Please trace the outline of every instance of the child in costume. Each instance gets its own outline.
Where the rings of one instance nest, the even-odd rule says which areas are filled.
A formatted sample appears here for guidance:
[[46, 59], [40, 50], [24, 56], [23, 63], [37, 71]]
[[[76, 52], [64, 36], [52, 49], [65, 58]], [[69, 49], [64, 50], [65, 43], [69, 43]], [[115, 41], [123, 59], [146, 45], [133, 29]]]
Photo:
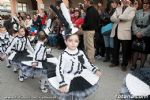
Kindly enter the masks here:
[[[22, 75], [24, 75], [28, 77], [35, 77], [40, 79], [40, 84], [41, 84], [40, 88], [43, 93], [49, 92], [48, 91], [48, 90], [46, 86], [46, 84], [48, 80], [48, 78], [55, 76], [55, 73], [56, 65], [53, 61], [53, 60], [57, 60], [50, 54], [51, 52], [51, 48], [46, 48], [45, 43], [47, 41], [47, 37], [48, 37], [46, 33], [50, 31], [46, 31], [46, 29], [44, 30], [39, 32], [38, 37], [38, 41], [35, 46], [35, 50], [32, 56], [33, 58], [33, 60], [28, 62], [28, 60], [25, 64], [23, 60], [22, 62], [23, 66], [21, 70], [22, 70]], [[32, 65], [26, 65], [30, 63]]]
[[[3, 57], [3, 55], [4, 55], [7, 48], [11, 40], [11, 37], [8, 32], [7, 32], [5, 27], [1, 25], [0, 26], [0, 56]], [[6, 64], [7, 68], [10, 68], [10, 64], [8, 59], [7, 56], [4, 60], [6, 61]], [[3, 60], [2, 58], [1, 60]]]
[[58, 63], [56, 69], [56, 76], [48, 79], [50, 84], [49, 83], [49, 87], [52, 93], [60, 100], [79, 100], [83, 99], [91, 94], [96, 90], [98, 86], [99, 78], [101, 75], [101, 73], [98, 68], [89, 62], [83, 51], [77, 49], [79, 42], [79, 38], [77, 34], [74, 34], [78, 32], [78, 29], [74, 27], [71, 21], [70, 15], [69, 12], [64, 3], [60, 2], [60, 7], [63, 13], [64, 14], [59, 16], [59, 15], [57, 12], [57, 8], [56, 10], [54, 6], [51, 6], [51, 7], [55, 12], [58, 16], [58, 17], [63, 16], [65, 17], [65, 19], [69, 25], [70, 26], [65, 27], [65, 32], [62, 33], [66, 36], [64, 36], [65, 43], [67, 47], [61, 55], [60, 55]]
[[61, 100], [69, 100], [72, 98], [78, 99], [82, 99], [85, 97], [86, 97], [92, 93], [97, 89], [98, 85], [99, 75], [100, 77], [101, 73], [98, 69], [98, 68], [91, 64], [90, 63], [87, 58], [83, 52], [83, 51], [77, 49], [77, 47], [79, 43], [79, 37], [75, 34], [74, 34], [66, 37], [65, 42], [67, 46], [67, 47], [64, 51], [59, 58], [59, 62], [56, 68], [56, 77], [50, 78], [49, 77], [51, 91], [53, 92], [56, 97]]
[[[25, 36], [26, 32], [25, 33], [25, 28], [21, 27], [20, 27], [16, 37], [15, 38], [14, 37], [12, 41], [5, 52], [6, 56], [10, 56], [8, 58], [14, 63], [16, 63], [14, 64], [18, 66], [14, 66], [14, 70], [16, 73], [17, 69], [20, 69], [21, 65], [21, 61], [28, 59], [32, 59], [26, 56], [30, 53], [33, 53], [34, 51], [34, 50], [31, 45], [29, 39]], [[23, 81], [23, 77], [19, 75], [19, 80], [22, 81]], [[13, 53], [11, 53], [12, 51], [13, 49]], [[27, 52], [27, 50], [29, 51], [31, 52]]]
[[150, 85], [150, 69], [149, 67], [145, 68], [147, 67], [139, 69], [138, 69], [131, 73], [127, 74], [126, 78], [125, 78], [123, 86], [122, 86], [120, 94], [118, 96], [119, 99], [124, 100], [150, 100], [150, 87], [149, 89]]

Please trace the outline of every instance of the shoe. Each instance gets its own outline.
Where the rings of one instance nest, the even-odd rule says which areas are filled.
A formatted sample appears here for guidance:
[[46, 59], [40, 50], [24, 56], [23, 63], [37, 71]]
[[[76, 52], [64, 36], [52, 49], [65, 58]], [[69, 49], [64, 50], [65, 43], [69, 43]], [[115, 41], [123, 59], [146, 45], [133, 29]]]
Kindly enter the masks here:
[[40, 88], [43, 93], [47, 93], [48, 91], [48, 90], [45, 86], [44, 88]]
[[3, 58], [0, 57], [0, 61], [3, 61]]
[[22, 82], [24, 81], [24, 77], [23, 76], [19, 76], [19, 81]]
[[13, 70], [15, 74], [16, 72], [17, 74], [17, 68], [15, 66]]
[[28, 77], [24, 75], [24, 77], [23, 75], [24, 79], [27, 79]]
[[102, 58], [100, 55], [95, 56], [96, 59], [98, 60]]
[[127, 71], [127, 66], [121, 66], [121, 70], [124, 72]]
[[105, 58], [103, 62], [109, 62], [111, 60], [109, 58]]
[[108, 66], [110, 67], [118, 67], [119, 65], [120, 64], [115, 64], [113, 63]]
[[136, 68], [136, 66], [133, 66], [129, 69], [132, 71], [134, 71]]
[[8, 64], [7, 68], [11, 68], [10, 64], [9, 66]]

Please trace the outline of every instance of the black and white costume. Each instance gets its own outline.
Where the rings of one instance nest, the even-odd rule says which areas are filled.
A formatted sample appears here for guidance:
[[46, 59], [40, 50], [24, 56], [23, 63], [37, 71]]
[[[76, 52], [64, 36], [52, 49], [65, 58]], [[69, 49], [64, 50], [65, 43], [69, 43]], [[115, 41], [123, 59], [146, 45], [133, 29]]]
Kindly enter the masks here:
[[11, 53], [11, 52], [14, 47], [14, 52], [15, 53], [10, 54], [10, 56], [14, 54], [14, 57], [13, 55], [11, 59], [13, 62], [20, 63], [21, 63], [22, 60], [24, 60], [28, 59], [27, 55], [30, 54], [26, 51], [29, 50], [31, 54], [32, 52], [33, 54], [34, 50], [31, 45], [29, 39], [25, 37], [16, 36], [12, 41], [8, 47], [5, 53], [8, 55], [10, 53]]
[[[2, 57], [5, 56], [5, 52], [8, 46], [12, 40], [12, 36], [10, 36], [8, 32], [4, 32], [6, 33], [0, 33], [0, 57], [4, 58]], [[7, 68], [8, 67], [9, 68], [10, 67], [10, 63], [8, 59], [8, 57], [6, 57], [2, 60], [5, 60]]]
[[10, 43], [11, 39], [11, 37], [8, 32], [4, 32], [6, 33], [0, 33], [0, 51], [1, 53], [5, 53], [5, 52], [7, 48]]
[[[98, 68], [91, 64], [89, 62], [83, 51], [77, 50], [79, 49], [74, 50], [70, 50], [67, 48], [66, 48], [59, 58], [59, 61], [56, 68], [56, 76], [48, 79], [50, 84], [49, 83], [49, 87], [53, 95], [54, 94], [58, 99], [63, 100], [70, 100], [73, 98], [78, 99], [76, 100], [82, 99], [93, 93], [97, 88], [98, 86], [99, 77], [94, 74], [98, 69]], [[74, 26], [71, 20], [70, 14], [68, 9], [65, 5], [62, 0], [56, 0], [60, 7], [61, 13], [60, 12], [56, 7], [52, 5], [50, 6], [51, 8], [56, 14], [60, 20], [64, 25], [65, 29], [62, 33], [64, 35], [64, 39], [66, 35], [70, 35], [75, 34], [78, 30], [78, 28], [74, 27]], [[68, 86], [67, 87], [69, 91], [68, 93], [61, 93], [58, 89], [64, 86]]]
[[52, 63], [54, 62], [52, 61], [47, 60], [50, 58], [54, 58], [51, 54], [50, 56], [51, 50], [51, 48], [47, 49], [45, 45], [44, 46], [44, 42], [37, 41], [39, 42], [36, 44], [34, 55], [33, 58], [33, 62], [41, 62], [42, 64], [43, 70], [45, 70], [47, 74], [47, 77], [51, 77], [55, 76], [56, 64]]
[[8, 32], [6, 32], [1, 34], [0, 35], [0, 57], [3, 58], [4, 56], [4, 59], [3, 59], [6, 63], [6, 65], [9, 69], [10, 67], [10, 60], [9, 62], [8, 57], [5, 56], [5, 52], [8, 47], [10, 44], [13, 38], [11, 35], [10, 36]]
[[[47, 91], [45, 85], [47, 83], [48, 79], [49, 76], [49, 78], [55, 76], [56, 65], [57, 64], [52, 62], [54, 61], [48, 61], [51, 60], [55, 60], [52, 58], [54, 58], [51, 54], [50, 56], [51, 51], [50, 47], [48, 50], [44, 44], [44, 42], [38, 41], [35, 47], [35, 51], [34, 51], [33, 55], [30, 56], [34, 59], [30, 61], [27, 61], [25, 64], [22, 60], [21, 74], [22, 74], [21, 76], [31, 77], [40, 78], [41, 82], [41, 87], [40, 85], [41, 90], [44, 90], [41, 92], [46, 91]], [[30, 65], [34, 62], [36, 62], [38, 65], [36, 67], [32, 67], [32, 65]], [[40, 62], [42, 67], [38, 67], [40, 64]]]
[[150, 68], [143, 68], [138, 70], [137, 70], [130, 74], [127, 74], [126, 78], [125, 79], [124, 83], [121, 89], [121, 94], [120, 92], [119, 98], [121, 98], [121, 100], [150, 100]]
[[[55, 75], [51, 74], [55, 72], [56, 64], [55, 65], [52, 61], [50, 62], [49, 63], [47, 59], [51, 58], [55, 58], [51, 55], [50, 56], [51, 49], [47, 49], [44, 45], [44, 42], [42, 42], [38, 41], [35, 47], [35, 50], [32, 56], [33, 58], [34, 59], [29, 61], [30, 64], [30, 61], [35, 62], [39, 63], [37, 64], [41, 63], [42, 64], [42, 68], [38, 68], [37, 66], [37, 68], [33, 68], [30, 66], [29, 65], [26, 69], [25, 66], [22, 70], [25, 75], [26, 73], [26, 76], [30, 76], [31, 75], [37, 71], [41, 70], [41, 71], [45, 70], [46, 71], [46, 75], [49, 75], [46, 77], [51, 77], [56, 75], [54, 74]], [[33, 69], [34, 69], [32, 73], [31, 70]]]
[[[83, 52], [83, 51], [77, 49], [73, 51], [70, 51], [67, 47], [64, 52], [63, 52], [59, 58], [59, 63], [57, 64], [56, 71], [56, 77], [50, 78], [49, 79], [50, 84], [50, 88], [52, 92], [57, 97], [62, 100], [67, 100], [65, 99], [71, 96], [74, 96], [79, 98], [83, 98], [91, 94], [96, 90], [98, 86], [98, 82], [99, 78], [94, 73], [99, 69], [90, 63], [87, 58]], [[64, 86], [67, 85], [67, 87], [69, 90], [69, 92], [65, 94], [61, 93], [60, 92], [58, 89], [63, 86]]]

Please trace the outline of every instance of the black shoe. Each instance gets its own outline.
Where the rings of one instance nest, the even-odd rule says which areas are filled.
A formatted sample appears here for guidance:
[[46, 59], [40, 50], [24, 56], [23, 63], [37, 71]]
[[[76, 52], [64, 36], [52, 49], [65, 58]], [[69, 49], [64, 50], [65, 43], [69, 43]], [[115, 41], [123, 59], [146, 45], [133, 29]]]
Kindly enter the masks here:
[[0, 61], [4, 61], [3, 60], [0, 56]]
[[11, 68], [10, 64], [9, 66], [8, 64], [7, 68]]
[[118, 67], [119, 65], [120, 64], [115, 64], [113, 63], [108, 66], [110, 67]]
[[121, 66], [128, 66], [128, 63], [122, 63]]
[[134, 71], [136, 68], [136, 66], [133, 66], [129, 69], [132, 71]]
[[132, 71], [134, 71], [137, 67], [137, 65], [131, 65], [133, 66], [129, 69]]
[[107, 58], [106, 59], [105, 58], [103, 62], [109, 62], [111, 60]]

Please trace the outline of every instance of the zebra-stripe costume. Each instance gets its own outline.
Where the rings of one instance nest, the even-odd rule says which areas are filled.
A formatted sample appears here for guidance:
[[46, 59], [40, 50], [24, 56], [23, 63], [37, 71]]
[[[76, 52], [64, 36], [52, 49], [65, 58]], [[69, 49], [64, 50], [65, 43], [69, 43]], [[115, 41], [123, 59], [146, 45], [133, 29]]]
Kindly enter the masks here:
[[[61, 99], [64, 98], [65, 98], [68, 96], [75, 96], [80, 98], [81, 97], [85, 97], [91, 94], [95, 91], [98, 86], [98, 82], [99, 78], [94, 74], [98, 69], [98, 68], [90, 63], [87, 58], [83, 52], [83, 51], [77, 49], [73, 51], [72, 51], [67, 48], [66, 48], [64, 52], [63, 52], [59, 58], [59, 63], [57, 64], [56, 71], [56, 77], [50, 78], [49, 77], [50, 87], [51, 91], [55, 94], [54, 95]], [[61, 93], [60, 93], [58, 89], [63, 86], [64, 86], [67, 85], [67, 87], [69, 90], [69, 92], [65, 94]], [[92, 81], [95, 81], [93, 84]], [[89, 78], [86, 78], [87, 77]]]

